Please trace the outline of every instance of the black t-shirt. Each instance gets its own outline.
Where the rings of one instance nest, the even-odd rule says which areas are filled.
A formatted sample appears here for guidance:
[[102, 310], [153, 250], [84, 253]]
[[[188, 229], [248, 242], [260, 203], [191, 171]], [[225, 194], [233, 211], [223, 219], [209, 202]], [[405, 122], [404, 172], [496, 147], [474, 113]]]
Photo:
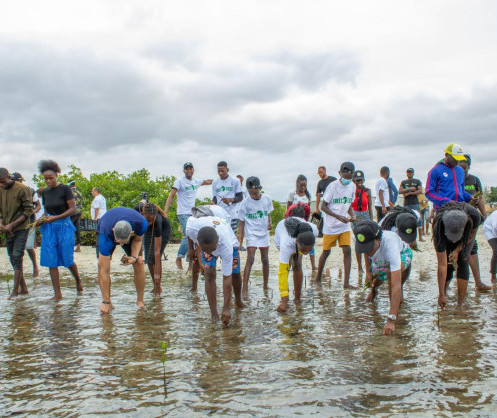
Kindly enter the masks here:
[[70, 187], [64, 184], [60, 184], [53, 189], [49, 188], [45, 188], [42, 194], [43, 205], [46, 213], [50, 215], [59, 215], [66, 211], [68, 207], [67, 201], [75, 199]]
[[465, 191], [471, 194], [472, 195], [476, 194], [478, 192], [482, 192], [482, 186], [479, 178], [473, 175], [469, 174], [465, 179]]
[[329, 184], [333, 183], [332, 182], [337, 180], [336, 178], [332, 176], [328, 176], [326, 179], [322, 179], [318, 182], [317, 187], [316, 195], [318, 195], [322, 196], [324, 193]]
[[[154, 237], [165, 237], [169, 238], [171, 226], [170, 228], [170, 222], [168, 218], [164, 218], [160, 213], [157, 213], [154, 223], [152, 224], [149, 223], [147, 229], [147, 233], [153, 233]], [[138, 203], [134, 208], [137, 212], [141, 212], [140, 211]]]
[[[445, 235], [444, 226], [443, 222], [440, 223], [441, 229], [440, 234], [434, 234], [434, 244], [436, 252], [442, 252], [446, 251], [450, 252], [456, 248], [460, 243], [460, 241], [455, 243], [448, 240]], [[482, 218], [478, 210], [472, 206], [466, 203], [466, 208], [468, 216], [472, 219], [472, 229], [479, 227], [482, 221]], [[439, 239], [438, 237], [442, 237]]]
[[[400, 187], [404, 188], [402, 189], [407, 189], [411, 187], [416, 187], [416, 191], [422, 188], [422, 184], [420, 180], [418, 179], [413, 178], [411, 179], [406, 179], [402, 181]], [[418, 195], [410, 195], [404, 197], [404, 205], [412, 205], [419, 204], [418, 197]]]

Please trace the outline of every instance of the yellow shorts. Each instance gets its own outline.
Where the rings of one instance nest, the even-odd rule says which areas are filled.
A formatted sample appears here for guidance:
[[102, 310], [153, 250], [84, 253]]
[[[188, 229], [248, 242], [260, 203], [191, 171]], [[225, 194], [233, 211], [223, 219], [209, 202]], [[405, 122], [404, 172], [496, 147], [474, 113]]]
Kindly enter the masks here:
[[340, 247], [345, 246], [350, 246], [351, 244], [351, 233], [352, 232], [348, 231], [340, 234], [328, 235], [324, 234], [323, 239], [323, 243], [322, 241], [324, 251], [330, 250], [332, 247], [336, 246], [337, 242]]

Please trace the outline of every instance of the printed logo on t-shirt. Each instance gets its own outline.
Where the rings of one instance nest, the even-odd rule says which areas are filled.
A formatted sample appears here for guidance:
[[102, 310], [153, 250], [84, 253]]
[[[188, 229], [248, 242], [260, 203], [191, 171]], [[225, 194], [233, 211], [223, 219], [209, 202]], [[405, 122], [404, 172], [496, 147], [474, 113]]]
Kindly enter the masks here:
[[220, 222], [217, 221], [213, 221], [213, 223], [215, 226], [220, 225]]
[[263, 218], [264, 216], [268, 216], [268, 211], [264, 211], [258, 210], [256, 213], [246, 214], [246, 218], [249, 219], [254, 219]]
[[334, 204], [345, 204], [352, 203], [353, 201], [353, 199], [349, 197], [345, 196], [341, 198], [339, 198], [333, 199], [332, 202]]
[[444, 177], [448, 177], [448, 173], [447, 172], [443, 172]]
[[192, 191], [198, 188], [197, 186], [196, 188], [196, 186], [192, 184], [192, 185], [185, 186], [185, 191]]
[[471, 184], [469, 185], [465, 185], [465, 190], [468, 191], [474, 191], [476, 190], [475, 185]]
[[234, 190], [232, 186], [221, 186], [221, 187], [216, 189], [216, 191], [217, 193], [227, 191], [232, 191]]

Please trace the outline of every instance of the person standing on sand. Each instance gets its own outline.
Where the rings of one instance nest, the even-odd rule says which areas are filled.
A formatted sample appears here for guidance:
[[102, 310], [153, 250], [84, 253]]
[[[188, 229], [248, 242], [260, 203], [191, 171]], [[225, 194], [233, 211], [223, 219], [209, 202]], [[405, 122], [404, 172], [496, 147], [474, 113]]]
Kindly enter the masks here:
[[[362, 220], [366, 220], [368, 219], [373, 220], [373, 211], [371, 191], [370, 189], [364, 186], [365, 177], [363, 170], [358, 170], [354, 172], [353, 181], [356, 187], [355, 196], [352, 206], [356, 219], [353, 224], [355, 224]], [[363, 254], [355, 252], [357, 262], [359, 275], [364, 273], [361, 260]], [[363, 259], [366, 259], [365, 254]]]
[[370, 284], [371, 291], [367, 299], [368, 302], [373, 302], [378, 294], [379, 287], [383, 282], [388, 281], [390, 308], [386, 323], [383, 330], [383, 334], [390, 335], [395, 331], [395, 325], [402, 300], [402, 293], [403, 285], [410, 275], [412, 256], [412, 251], [406, 243], [402, 241], [396, 233], [389, 231], [383, 231], [373, 220], [365, 220], [359, 222], [354, 229], [354, 233], [356, 240], [355, 248], [357, 252], [366, 254], [371, 260], [373, 277], [366, 279]]
[[497, 283], [496, 272], [497, 274], [497, 210], [489, 215], [486, 219], [483, 226], [483, 233], [489, 244], [492, 249], [492, 256], [490, 264], [490, 268], [491, 280], [495, 286]]
[[[32, 263], [33, 269], [33, 278], [39, 277], [39, 271], [35, 249], [36, 247], [36, 228], [30, 228], [28, 236], [26, 243], [25, 249], [29, 256]], [[28, 187], [31, 193], [33, 204], [33, 213], [30, 218], [29, 221], [31, 224], [40, 218], [42, 214], [41, 209], [41, 205], [39, 197], [36, 191], [32, 188]], [[24, 184], [24, 179], [22, 175], [15, 171], [12, 175], [13, 180], [22, 184]]]
[[39, 170], [43, 177], [47, 187], [43, 191], [42, 196], [44, 211], [44, 216], [38, 220], [36, 226], [40, 226], [42, 237], [40, 261], [40, 265], [49, 268], [51, 278], [55, 294], [53, 300], [62, 300], [58, 267], [63, 266], [68, 268], [75, 279], [78, 293], [82, 292], [83, 288], [76, 263], [74, 261], [74, 254], [75, 240], [74, 236], [75, 228], [70, 218], [76, 210], [74, 197], [69, 186], [59, 183], [57, 179], [61, 171], [59, 166], [54, 160], [42, 160], [39, 164]]
[[225, 161], [220, 161], [217, 165], [217, 169], [219, 177], [212, 182], [213, 203], [225, 209], [231, 218], [231, 227], [234, 233], [237, 234], [238, 225], [239, 221], [237, 215], [239, 203], [243, 201], [243, 193], [241, 187], [240, 180], [229, 175], [229, 169]]
[[[407, 179], [403, 180], [400, 185], [399, 192], [401, 194], [404, 196], [404, 207], [414, 210], [420, 213], [420, 207], [418, 197], [422, 192], [422, 184], [420, 180], [414, 178], [414, 168], [408, 168], [406, 172]], [[420, 218], [418, 222], [419, 236], [419, 241], [422, 242], [424, 241], [423, 237], [422, 222]]]
[[[97, 221], [97, 230], [98, 228], [98, 224], [100, 220], [104, 215], [107, 211], [106, 201], [105, 196], [101, 195], [101, 191], [99, 187], [94, 187], [91, 192], [94, 197], [91, 206], [91, 218], [93, 221]], [[96, 233], [96, 254], [98, 259], [99, 251], [99, 235], [100, 234]]]
[[[319, 166], [317, 172], [320, 179], [317, 184], [316, 197], [316, 208], [314, 214], [321, 218], [322, 216], [320, 206], [320, 202], [323, 195], [328, 185], [337, 180], [336, 177], [327, 175], [326, 168], [325, 166]], [[319, 235], [321, 238], [323, 234], [322, 231], [324, 222], [321, 221], [319, 224]]]
[[429, 235], [429, 217], [430, 211], [429, 202], [425, 194], [425, 189], [426, 188], [422, 187], [422, 191], [423, 192], [418, 195], [418, 200], [420, 207], [420, 211], [422, 226], [423, 235]]
[[205, 185], [211, 185], [213, 180], [211, 179], [203, 180], [193, 177], [194, 173], [194, 165], [190, 162], [186, 162], [183, 167], [184, 176], [175, 180], [173, 186], [165, 204], [164, 211], [165, 215], [168, 216], [168, 210], [175, 196], [177, 195], [177, 216], [183, 232], [183, 237], [177, 253], [176, 265], [179, 270], [183, 270], [182, 259], [186, 256], [188, 249], [188, 242], [186, 234], [186, 224], [192, 213], [192, 208], [195, 207], [196, 197], [199, 187]]
[[394, 205], [390, 201], [390, 195], [389, 186], [387, 180], [390, 174], [390, 169], [385, 166], [380, 169], [380, 179], [376, 182], [375, 191], [376, 192], [375, 207], [377, 214], [377, 222], [380, 222], [382, 218], [386, 215], [390, 207]]
[[76, 229], [76, 245], [75, 252], [79, 252], [81, 251], [80, 247], [81, 243], [80, 222], [81, 217], [83, 208], [82, 197], [79, 191], [77, 190], [75, 181], [69, 181], [68, 185], [73, 193], [75, 201], [76, 208], [76, 212], [72, 217], [71, 215], [71, 220]]
[[12, 299], [16, 297], [20, 294], [28, 294], [28, 289], [24, 278], [23, 267], [23, 258], [25, 247], [29, 232], [26, 227], [33, 212], [33, 204], [29, 188], [13, 180], [6, 168], [0, 168], [0, 233], [5, 233], [6, 239], [7, 252], [12, 266], [14, 270], [14, 283], [13, 290], [7, 299]]
[[263, 286], [264, 290], [268, 290], [269, 270], [269, 258], [270, 232], [272, 228], [271, 213], [274, 210], [271, 198], [266, 194], [261, 193], [262, 186], [258, 177], [249, 177], [247, 180], [247, 186], [249, 197], [243, 200], [239, 209], [238, 214], [240, 222], [238, 236], [241, 247], [246, 237], [247, 257], [243, 277], [242, 295], [244, 299], [248, 298], [248, 284], [252, 267], [255, 259], [255, 253], [258, 248], [260, 252], [263, 272]]
[[[459, 166], [464, 169], [465, 177], [464, 181], [465, 187], [465, 191], [469, 193], [473, 196], [477, 195], [478, 200], [475, 204], [484, 220], [488, 217], [482, 195], [483, 189], [480, 179], [468, 172], [471, 166], [471, 156], [465, 153], [466, 161], [460, 161]], [[475, 280], [476, 289], [482, 291], [487, 291], [492, 289], [492, 287], [482, 282], [481, 278], [478, 254], [478, 243], [475, 237], [474, 245], [470, 253], [469, 263], [471, 271]]]
[[231, 319], [231, 300], [232, 288], [235, 298], [235, 306], [241, 309], [245, 307], [241, 297], [242, 282], [240, 272], [241, 266], [237, 239], [229, 223], [223, 218], [211, 216], [196, 218], [192, 217], [188, 220], [186, 229], [189, 245], [188, 255], [192, 262], [197, 262], [197, 253], [195, 246], [199, 247], [201, 251], [200, 256], [205, 275], [205, 289], [211, 312], [212, 322], [217, 322], [219, 318], [217, 306], [216, 269], [217, 258], [221, 257], [222, 263], [223, 285], [223, 294], [224, 300], [221, 318], [223, 325], [227, 325]]
[[458, 295], [458, 305], [463, 306], [466, 297], [469, 274], [469, 256], [474, 244], [474, 240], [478, 228], [481, 222], [481, 217], [479, 213], [475, 208], [464, 202], [449, 202], [438, 208], [435, 214], [433, 225], [433, 236], [438, 265], [437, 274], [439, 291], [438, 304], [442, 309], [446, 307], [446, 292], [449, 284], [453, 277], [454, 271], [456, 272]]
[[323, 241], [323, 251], [319, 260], [318, 269], [315, 281], [321, 284], [321, 276], [332, 247], [338, 244], [342, 248], [345, 274], [343, 286], [347, 289], [351, 287], [349, 283], [351, 266], [351, 231], [350, 222], [355, 222], [355, 215], [351, 205], [355, 198], [356, 187], [352, 180], [355, 168], [353, 163], [349, 162], [342, 163], [339, 172], [340, 178], [337, 182], [332, 182], [327, 188], [323, 196], [321, 208], [324, 214]]
[[132, 265], [134, 270], [134, 282], [137, 294], [137, 305], [140, 309], [144, 308], [144, 298], [145, 276], [144, 263], [142, 255], [142, 239], [147, 229], [148, 225], [147, 220], [139, 213], [133, 209], [122, 207], [118, 207], [107, 211], [100, 221], [97, 230], [99, 237], [98, 280], [102, 295], [102, 301], [100, 308], [102, 314], [106, 314], [110, 312], [113, 307], [111, 300], [111, 286], [110, 265], [111, 257], [117, 245], [121, 245], [126, 255], [121, 260], [123, 265]]

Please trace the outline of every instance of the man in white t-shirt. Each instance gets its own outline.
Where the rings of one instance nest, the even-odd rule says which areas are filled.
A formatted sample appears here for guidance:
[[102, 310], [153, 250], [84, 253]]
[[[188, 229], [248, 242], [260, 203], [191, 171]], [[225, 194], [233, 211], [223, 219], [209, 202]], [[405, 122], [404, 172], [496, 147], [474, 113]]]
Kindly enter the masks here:
[[[94, 187], [91, 192], [94, 197], [91, 206], [91, 216], [92, 220], [99, 222], [103, 215], [107, 212], [106, 201], [105, 197], [100, 194], [100, 187]], [[97, 259], [99, 256], [99, 235], [100, 234], [96, 233], [96, 251]]]
[[237, 215], [239, 203], [243, 200], [243, 193], [241, 188], [241, 184], [239, 179], [229, 175], [229, 169], [225, 161], [220, 161], [217, 166], [219, 178], [215, 179], [212, 184], [213, 203], [222, 207], [231, 216], [231, 226], [235, 234], [237, 233], [238, 223], [238, 215]]
[[389, 167], [382, 167], [380, 170], [380, 179], [376, 182], [375, 189], [376, 196], [375, 201], [375, 206], [377, 214], [377, 222], [380, 222], [382, 218], [386, 215], [389, 209], [390, 205], [389, 196], [389, 189], [387, 179], [389, 178], [390, 172]]
[[[200, 257], [205, 273], [205, 288], [213, 322], [217, 322], [219, 318], [217, 307], [216, 288], [216, 262], [219, 256], [222, 261], [223, 287], [224, 302], [221, 319], [224, 325], [228, 324], [231, 318], [231, 297], [232, 287], [235, 298], [235, 305], [240, 308], [246, 307], [241, 299], [241, 290], [242, 286], [240, 272], [241, 267], [238, 246], [238, 241], [228, 222], [223, 218], [211, 216], [197, 218], [191, 217], [187, 223], [186, 230], [189, 246], [188, 256], [193, 261], [197, 261], [195, 246], [200, 247], [201, 251]], [[198, 267], [196, 262], [193, 262], [193, 270]], [[191, 286], [196, 288], [196, 282]]]
[[193, 177], [194, 173], [194, 165], [190, 162], [186, 162], [183, 167], [184, 176], [176, 179], [174, 183], [165, 205], [164, 211], [167, 217], [169, 208], [174, 198], [177, 194], [177, 216], [181, 226], [182, 227], [183, 237], [177, 253], [176, 264], [177, 268], [181, 270], [183, 269], [182, 260], [186, 255], [188, 250], [188, 243], [186, 233], [186, 225], [189, 218], [192, 214], [192, 208], [195, 207], [197, 191], [200, 186], [212, 184], [213, 179], [203, 180]]
[[355, 196], [356, 187], [352, 180], [353, 175], [355, 168], [354, 164], [350, 162], [343, 162], [339, 171], [340, 179], [329, 184], [323, 194], [321, 208], [324, 214], [323, 237], [323, 251], [319, 260], [318, 270], [315, 281], [321, 284], [321, 278], [324, 267], [331, 250], [337, 243], [342, 248], [344, 263], [344, 288], [351, 287], [349, 283], [351, 266], [351, 230], [350, 223], [355, 220], [354, 212], [351, 206]]

